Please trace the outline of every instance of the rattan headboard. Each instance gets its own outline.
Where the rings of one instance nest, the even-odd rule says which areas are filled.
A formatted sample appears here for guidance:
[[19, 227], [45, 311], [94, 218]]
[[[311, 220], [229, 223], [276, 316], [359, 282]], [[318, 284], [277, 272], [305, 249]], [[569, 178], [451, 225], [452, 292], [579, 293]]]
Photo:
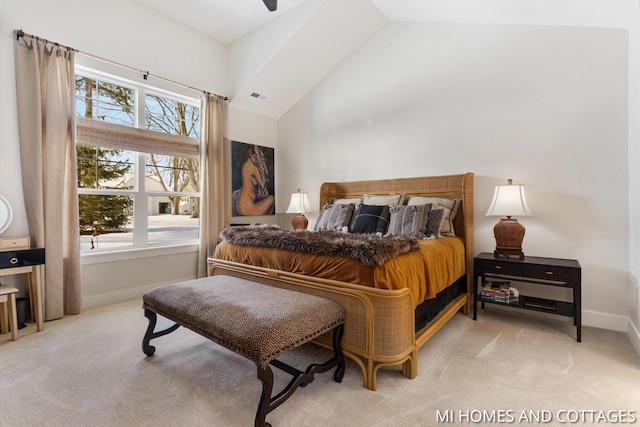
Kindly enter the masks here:
[[[343, 182], [329, 182], [323, 183], [320, 189], [320, 208], [327, 203], [332, 203], [335, 199], [359, 197], [365, 194], [383, 195], [404, 193], [407, 201], [410, 196], [423, 196], [461, 198], [462, 202], [454, 223], [456, 235], [462, 237], [465, 243], [468, 278], [472, 277], [474, 251], [473, 228], [473, 181], [474, 175], [471, 171], [463, 174], [453, 175], [363, 181]], [[473, 283], [468, 279], [469, 284]]]

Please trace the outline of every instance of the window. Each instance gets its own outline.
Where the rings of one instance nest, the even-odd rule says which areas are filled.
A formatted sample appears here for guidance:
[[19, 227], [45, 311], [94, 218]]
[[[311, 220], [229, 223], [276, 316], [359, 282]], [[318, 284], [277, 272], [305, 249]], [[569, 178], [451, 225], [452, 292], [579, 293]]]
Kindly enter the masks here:
[[77, 158], [81, 253], [87, 253], [194, 243], [198, 242], [200, 189], [200, 111], [199, 100], [178, 95], [87, 70], [78, 70], [76, 74]]

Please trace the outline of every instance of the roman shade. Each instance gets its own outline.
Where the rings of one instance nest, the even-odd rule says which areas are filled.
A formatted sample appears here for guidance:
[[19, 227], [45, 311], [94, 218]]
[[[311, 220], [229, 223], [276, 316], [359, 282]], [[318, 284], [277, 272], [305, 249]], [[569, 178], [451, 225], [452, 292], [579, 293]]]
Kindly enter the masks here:
[[77, 129], [77, 144], [83, 144], [108, 148], [118, 149], [195, 159], [200, 159], [200, 140], [181, 135], [176, 135], [117, 124], [95, 119], [76, 117]]

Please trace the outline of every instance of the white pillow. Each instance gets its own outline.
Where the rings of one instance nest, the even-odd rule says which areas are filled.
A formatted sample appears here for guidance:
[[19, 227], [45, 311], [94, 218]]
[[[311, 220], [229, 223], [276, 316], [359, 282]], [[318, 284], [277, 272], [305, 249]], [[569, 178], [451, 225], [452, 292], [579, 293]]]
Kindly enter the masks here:
[[335, 199], [332, 204], [353, 204], [357, 207], [361, 204], [362, 198], [359, 197], [355, 198], [347, 198]]
[[386, 195], [373, 195], [365, 194], [362, 198], [362, 205], [368, 205], [385, 206], [383, 205], [392, 206], [398, 206], [403, 204], [404, 194]]
[[361, 196], [356, 198], [342, 198], [334, 200], [333, 204], [344, 205], [353, 204], [355, 208], [350, 222], [345, 231], [344, 226], [342, 230], [347, 232], [351, 230], [356, 217], [356, 212], [358, 211], [362, 201]]

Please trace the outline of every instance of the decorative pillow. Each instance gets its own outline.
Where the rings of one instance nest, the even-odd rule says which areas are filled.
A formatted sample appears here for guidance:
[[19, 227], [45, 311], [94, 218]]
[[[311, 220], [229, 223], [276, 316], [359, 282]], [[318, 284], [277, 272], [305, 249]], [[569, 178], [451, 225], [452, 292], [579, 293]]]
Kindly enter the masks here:
[[335, 199], [332, 204], [353, 204], [357, 207], [361, 204], [362, 198], [360, 197], [356, 197], [358, 198], [347, 198]]
[[354, 209], [354, 215], [353, 213], [349, 226], [348, 224], [348, 229], [351, 230], [353, 226], [353, 222], [355, 221], [355, 214], [357, 211], [362, 202], [362, 198], [360, 197], [356, 197], [358, 198], [345, 198], [335, 199], [332, 204], [354, 204], [355, 208]]
[[443, 222], [444, 216], [444, 212], [446, 208], [432, 208], [429, 213], [428, 220], [425, 233], [429, 238], [434, 237], [442, 237], [440, 230]]
[[389, 206], [365, 205], [361, 205], [356, 214], [355, 219], [352, 224], [351, 229], [352, 233], [380, 233], [383, 235], [386, 233], [390, 219]]
[[441, 236], [455, 236], [454, 221], [461, 203], [461, 199], [445, 198], [431, 197], [413, 196], [409, 198], [407, 205], [420, 205], [428, 203], [432, 204], [434, 208], [446, 208], [450, 210], [449, 214], [445, 213], [446, 217], [442, 224], [440, 232]]
[[348, 226], [349, 224], [355, 208], [354, 204], [326, 204], [321, 210], [314, 226], [314, 230], [335, 230], [339, 231]]
[[386, 195], [374, 195], [364, 194], [362, 198], [362, 205], [377, 205], [398, 206], [403, 204], [404, 198], [404, 194]]
[[389, 207], [390, 215], [390, 221], [387, 236], [417, 237], [422, 238], [426, 237], [426, 228], [431, 208], [430, 204], [425, 205], [401, 206], [393, 206]]
[[453, 221], [453, 212], [451, 209], [444, 207], [439, 207], [439, 209], [443, 209], [443, 215], [442, 222], [440, 228], [440, 234], [443, 236], [455, 236], [455, 233]]

